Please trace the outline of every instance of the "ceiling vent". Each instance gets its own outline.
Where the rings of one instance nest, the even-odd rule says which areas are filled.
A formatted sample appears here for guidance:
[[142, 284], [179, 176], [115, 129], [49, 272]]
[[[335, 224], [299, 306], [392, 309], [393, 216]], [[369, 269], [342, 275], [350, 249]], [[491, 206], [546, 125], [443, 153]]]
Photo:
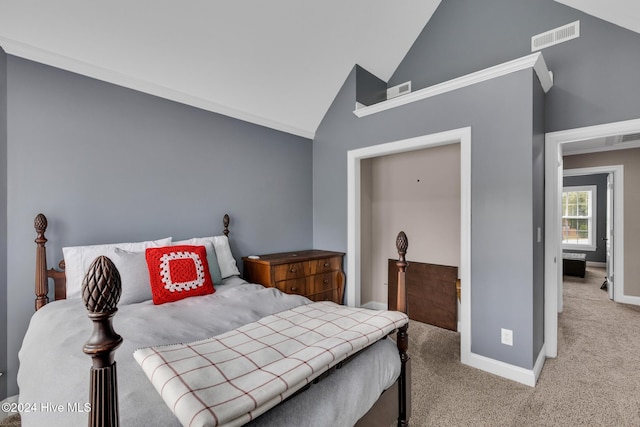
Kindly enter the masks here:
[[406, 82], [387, 89], [387, 99], [391, 99], [411, 92], [411, 81]]
[[570, 40], [580, 37], [580, 21], [576, 21], [567, 25], [533, 36], [531, 39], [531, 50], [532, 52]]
[[640, 140], [640, 133], [634, 133], [636, 134], [631, 134], [623, 135], [620, 142], [628, 142]]

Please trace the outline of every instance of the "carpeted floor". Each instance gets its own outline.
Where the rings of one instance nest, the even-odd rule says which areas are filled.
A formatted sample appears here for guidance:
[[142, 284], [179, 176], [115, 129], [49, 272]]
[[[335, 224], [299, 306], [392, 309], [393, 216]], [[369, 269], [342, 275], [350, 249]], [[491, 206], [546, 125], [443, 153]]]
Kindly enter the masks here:
[[462, 365], [459, 361], [459, 334], [412, 321], [409, 328], [412, 363], [412, 412], [411, 425], [416, 426], [640, 426], [640, 307], [620, 304], [608, 300], [606, 291], [599, 290], [604, 278], [604, 269], [589, 268], [585, 279], [565, 276], [564, 289], [564, 311], [559, 317], [558, 348], [559, 358], [547, 360], [535, 388], [526, 386]]

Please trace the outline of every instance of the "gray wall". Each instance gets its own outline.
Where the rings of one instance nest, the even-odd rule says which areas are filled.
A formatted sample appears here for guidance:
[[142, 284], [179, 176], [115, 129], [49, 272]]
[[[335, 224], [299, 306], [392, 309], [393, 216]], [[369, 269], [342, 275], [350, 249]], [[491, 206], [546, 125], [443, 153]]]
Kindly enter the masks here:
[[231, 243], [236, 257], [257, 253], [302, 249], [312, 247], [311, 141], [130, 90], [17, 58], [8, 55], [8, 188], [7, 203], [10, 252], [8, 258], [8, 353], [9, 394], [16, 394], [17, 353], [34, 307], [33, 283], [35, 251], [33, 221], [36, 214], [43, 211], [49, 218], [48, 257], [51, 265], [61, 259], [63, 246], [140, 240], [172, 236], [176, 239], [218, 234], [222, 231], [222, 215], [228, 212], [231, 217]]
[[356, 101], [366, 106], [371, 105], [386, 100], [387, 83], [360, 66], [356, 64]]
[[[544, 242], [545, 220], [545, 197], [544, 190], [545, 168], [545, 134], [544, 129], [545, 125], [544, 104], [545, 95], [540, 85], [534, 81], [533, 88], [533, 142], [532, 146], [533, 168], [533, 222], [532, 227], [533, 239], [533, 327], [533, 352], [532, 357], [534, 361], [544, 345]], [[540, 241], [538, 241], [538, 228], [540, 232]]]
[[640, 34], [619, 27], [550, 0], [444, 0], [391, 79], [390, 86], [412, 79], [413, 91], [425, 87], [530, 54], [530, 37], [580, 19], [581, 29], [580, 38], [542, 50], [549, 69], [554, 72], [554, 88], [546, 95], [545, 107], [546, 121], [545, 130], [549, 132], [636, 118], [640, 117], [640, 85], [638, 81], [640, 66]]
[[[317, 131], [313, 146], [314, 176], [314, 242], [316, 246], [345, 251], [347, 247], [347, 170], [346, 166], [347, 150], [468, 126], [472, 126], [472, 237], [472, 352], [526, 368], [533, 367], [533, 302], [533, 269], [532, 230], [522, 224], [533, 224], [533, 98], [534, 76], [532, 70], [524, 70], [507, 76], [359, 119], [352, 113], [356, 91], [355, 70], [351, 73]], [[500, 331], [502, 327], [514, 330], [514, 347], [500, 345]]]
[[[0, 342], [2, 345], [0, 348], [0, 372], [6, 372], [7, 366], [7, 353], [6, 349], [7, 327], [7, 278], [6, 274], [7, 268], [7, 200], [6, 196], [7, 192], [7, 125], [6, 116], [7, 96], [6, 61], [7, 57], [4, 51], [0, 47]], [[6, 396], [7, 375], [0, 376], [0, 400]]]
[[564, 250], [566, 252], [576, 252], [585, 253], [587, 257], [587, 261], [602, 262], [606, 262], [606, 248], [603, 240], [606, 236], [606, 210], [607, 174], [592, 174], [594, 175], [574, 176], [568, 176], [563, 178], [563, 186], [577, 186], [596, 185], [597, 189], [596, 228], [596, 251]]

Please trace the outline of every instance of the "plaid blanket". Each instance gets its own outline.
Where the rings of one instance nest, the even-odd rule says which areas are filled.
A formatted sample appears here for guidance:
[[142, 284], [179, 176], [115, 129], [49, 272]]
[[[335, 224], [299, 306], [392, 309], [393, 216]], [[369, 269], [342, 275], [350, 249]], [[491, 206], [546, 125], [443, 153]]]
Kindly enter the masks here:
[[378, 311], [345, 307], [331, 302], [316, 302], [275, 314], [210, 339], [189, 343], [138, 349], [134, 353], [134, 357], [165, 402], [184, 426], [235, 426], [244, 424], [273, 407], [342, 360], [373, 343], [409, 321], [404, 313], [392, 311]]

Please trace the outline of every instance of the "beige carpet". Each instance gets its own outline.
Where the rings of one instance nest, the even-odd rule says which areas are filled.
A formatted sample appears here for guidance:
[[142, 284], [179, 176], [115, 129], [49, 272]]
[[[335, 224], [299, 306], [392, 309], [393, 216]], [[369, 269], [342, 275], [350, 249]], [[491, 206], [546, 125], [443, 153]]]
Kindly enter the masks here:
[[418, 426], [640, 426], [640, 307], [614, 303], [607, 298], [607, 293], [599, 288], [604, 278], [604, 269], [589, 268], [584, 279], [565, 276], [564, 289], [564, 311], [559, 317], [558, 346], [559, 358], [547, 359], [535, 389], [462, 365], [459, 361], [459, 334], [412, 321], [409, 330], [413, 371], [412, 412], [411, 425]]

